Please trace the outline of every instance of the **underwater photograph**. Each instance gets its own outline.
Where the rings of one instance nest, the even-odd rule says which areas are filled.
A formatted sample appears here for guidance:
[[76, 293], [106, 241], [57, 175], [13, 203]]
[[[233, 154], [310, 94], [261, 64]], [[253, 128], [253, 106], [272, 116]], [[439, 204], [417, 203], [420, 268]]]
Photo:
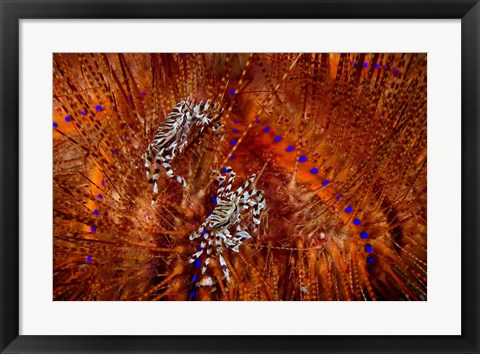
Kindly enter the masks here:
[[427, 301], [427, 53], [53, 53], [53, 301]]

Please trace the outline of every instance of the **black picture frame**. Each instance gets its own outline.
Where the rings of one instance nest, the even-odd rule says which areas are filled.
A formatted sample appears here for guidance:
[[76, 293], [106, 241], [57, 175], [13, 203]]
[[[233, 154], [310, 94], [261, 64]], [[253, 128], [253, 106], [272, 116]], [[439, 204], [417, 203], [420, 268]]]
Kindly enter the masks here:
[[[225, 352], [238, 353], [354, 353], [358, 352], [373, 353], [479, 353], [479, 235], [478, 231], [479, 163], [480, 134], [479, 130], [480, 72], [480, 5], [478, 0], [299, 0], [230, 0], [150, 0], [134, 1], [42, 0], [34, 1], [0, 0], [1, 22], [1, 56], [0, 135], [1, 163], [0, 168], [1, 208], [0, 217], [1, 287], [0, 310], [0, 353], [142, 353], [193, 353], [200, 352], [221, 353]], [[19, 19], [62, 19], [177, 18], [331, 18], [436, 19], [461, 19], [462, 141], [462, 195], [462, 244], [461, 248], [462, 284], [461, 336], [37, 336], [19, 335], [19, 111]]]

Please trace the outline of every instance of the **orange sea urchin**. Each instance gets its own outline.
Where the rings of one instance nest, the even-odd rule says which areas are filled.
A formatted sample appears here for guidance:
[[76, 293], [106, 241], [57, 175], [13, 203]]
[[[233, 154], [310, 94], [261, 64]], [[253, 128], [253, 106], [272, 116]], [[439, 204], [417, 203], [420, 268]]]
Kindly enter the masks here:
[[[427, 54], [340, 53], [246, 54], [54, 54], [54, 184], [54, 300], [427, 300], [426, 175]], [[178, 103], [189, 98], [198, 102], [209, 100], [221, 109], [215, 129], [194, 129], [186, 136], [180, 153], [159, 163], [154, 190], [145, 175], [145, 153], [155, 134]], [[222, 241], [210, 242], [201, 228], [224, 196], [221, 174], [234, 170], [238, 179], [228, 189], [243, 196], [228, 207], [224, 231], [215, 233]], [[185, 183], [167, 177], [169, 165]], [[193, 119], [194, 105], [181, 111]], [[255, 213], [242, 218], [239, 213], [244, 209]], [[258, 199], [249, 198], [260, 190]]]

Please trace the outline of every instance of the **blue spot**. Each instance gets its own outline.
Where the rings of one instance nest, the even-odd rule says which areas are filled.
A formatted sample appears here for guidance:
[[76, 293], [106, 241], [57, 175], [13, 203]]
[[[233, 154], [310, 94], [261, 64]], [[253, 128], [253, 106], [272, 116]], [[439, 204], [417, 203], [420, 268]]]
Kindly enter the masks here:
[[217, 199], [218, 198], [214, 197], [210, 200], [212, 200], [212, 202], [216, 204], [217, 203]]
[[394, 68], [393, 72], [395, 75], [398, 74], [399, 70], [396, 68]]
[[349, 213], [353, 211], [351, 210], [353, 210], [351, 206], [350, 205], [345, 208], [345, 212]]
[[239, 130], [237, 129], [233, 129], [233, 133], [237, 134], [238, 132], [239, 134]]
[[53, 122], [53, 127], [56, 128], [58, 127], [58, 124], [55, 122]]
[[230, 159], [232, 159], [236, 156], [234, 154], [231, 154]]
[[235, 124], [239, 123], [239, 121], [240, 120], [236, 119], [233, 121]]
[[223, 167], [221, 171], [222, 173], [226, 173], [227, 172], [227, 168], [225, 167]]
[[147, 218], [147, 216], [148, 215], [144, 214], [144, 218]]
[[339, 193], [336, 197], [337, 201], [338, 200], [340, 199], [342, 195], [340, 194]]
[[182, 57], [186, 56], [186, 53], [180, 53], [181, 58]]
[[368, 62], [364, 62], [363, 66], [366, 68], [369, 66]]
[[274, 138], [274, 142], [278, 142], [281, 141], [282, 137], [281, 139], [281, 136], [277, 136]]
[[375, 66], [376, 69], [379, 69], [380, 68], [380, 64], [378, 63], [376, 63]]
[[82, 114], [80, 115], [86, 116], [87, 114], [88, 113], [84, 110], [83, 109], [80, 113]]
[[197, 275], [194, 275], [192, 279], [192, 282], [197, 282], [199, 278], [198, 277]]
[[287, 147], [286, 150], [288, 152], [294, 151], [294, 146], [291, 145]]
[[369, 237], [369, 234], [367, 232], [363, 231], [362, 233], [361, 231], [360, 237], [363, 239], [365, 239]]
[[385, 69], [387, 69], [387, 65], [386, 64], [382, 67]]
[[358, 219], [354, 219], [353, 222], [355, 225], [360, 225], [361, 223], [362, 222]]
[[198, 247], [197, 245], [197, 251], [203, 250], [201, 249], [203, 248], [199, 245]]
[[230, 90], [230, 94], [233, 95], [234, 95], [236, 90], [235, 89], [231, 89], [233, 90]]
[[99, 216], [99, 211], [98, 210], [94, 210], [93, 213], [95, 216]]
[[260, 119], [257, 118], [255, 121], [256, 123], [260, 123]]
[[122, 136], [120, 136], [120, 140], [123, 141], [124, 141], [124, 137]]
[[365, 247], [365, 249], [367, 252], [371, 252], [373, 251], [373, 247], [371, 245], [367, 244]]
[[238, 141], [234, 140], [232, 142], [231, 140], [231, 145], [234, 146], [238, 143], [236, 142]]
[[189, 297], [194, 297], [196, 295], [196, 291], [195, 290], [191, 290], [189, 294], [191, 296]]
[[318, 174], [319, 171], [318, 168], [314, 167], [316, 168], [311, 169], [310, 172], [312, 174]]
[[323, 186], [325, 186], [329, 184], [331, 182], [328, 180], [324, 180], [322, 183]]
[[88, 255], [86, 257], [86, 262], [89, 263], [91, 262], [91, 257], [92, 256]]
[[265, 133], [266, 132], [268, 132], [272, 129], [268, 126], [264, 128]]
[[117, 156], [118, 154], [118, 150], [116, 149], [115, 148], [114, 152]]
[[66, 122], [70, 122], [71, 121], [71, 117], [69, 116], [65, 116], [65, 118], [64, 118]]
[[98, 105], [94, 108], [98, 111], [102, 111], [102, 106], [100, 105]]
[[207, 231], [205, 230], [207, 229], [203, 229], [203, 232], [202, 230], [201, 235], [205, 235]]
[[371, 264], [375, 262], [373, 258], [372, 257], [368, 257], [367, 259], [367, 263], [370, 263]]
[[90, 232], [92, 233], [96, 231], [96, 228], [94, 226], [90, 226]]
[[211, 213], [206, 216], [210, 217], [212, 214]]
[[301, 156], [298, 161], [301, 162], [306, 162], [307, 161], [307, 157], [305, 156]]
[[146, 92], [142, 91], [141, 94], [141, 96], [145, 96], [146, 94]]
[[358, 63], [354, 62], [352, 64], [353, 67], [356, 67], [356, 64]]
[[194, 267], [198, 268], [199, 267], [202, 265], [202, 261], [198, 259], [194, 262]]
[[105, 187], [105, 180], [102, 179], [101, 183], [103, 187], [104, 185]]
[[97, 197], [97, 198], [102, 199], [103, 198], [102, 194], [98, 194]]

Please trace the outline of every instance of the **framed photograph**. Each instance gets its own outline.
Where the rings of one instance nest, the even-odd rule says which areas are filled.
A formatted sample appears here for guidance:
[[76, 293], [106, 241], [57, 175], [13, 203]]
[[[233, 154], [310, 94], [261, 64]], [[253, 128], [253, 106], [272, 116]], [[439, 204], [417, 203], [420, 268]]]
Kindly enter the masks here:
[[478, 353], [479, 251], [478, 239], [479, 65], [480, 6], [476, 0], [444, 1], [248, 1], [36, 1], [2, 1], [1, 78], [1, 308], [0, 353], [186, 352], [397, 353]]

